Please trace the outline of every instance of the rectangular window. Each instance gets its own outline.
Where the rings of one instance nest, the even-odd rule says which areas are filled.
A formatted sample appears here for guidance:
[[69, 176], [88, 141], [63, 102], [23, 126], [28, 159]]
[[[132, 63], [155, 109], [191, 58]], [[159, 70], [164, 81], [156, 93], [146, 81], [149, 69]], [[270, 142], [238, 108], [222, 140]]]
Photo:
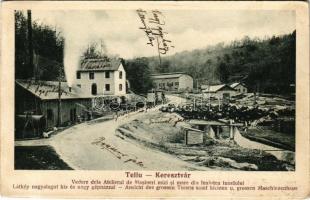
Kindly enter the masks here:
[[52, 120], [53, 118], [53, 110], [51, 109], [47, 109], [47, 118], [48, 120]]
[[91, 72], [89, 74], [89, 79], [94, 79], [94, 74], [95, 73]]
[[110, 84], [105, 84], [105, 89], [106, 91], [110, 91]]
[[105, 73], [105, 78], [110, 78], [110, 73], [111, 72], [107, 71]]
[[122, 91], [122, 84], [119, 84], [119, 91]]
[[77, 84], [77, 87], [81, 88], [81, 84]]
[[122, 71], [119, 71], [119, 79], [122, 79], [123, 74]]
[[81, 72], [78, 71], [76, 74], [76, 77], [77, 79], [81, 79]]
[[179, 82], [175, 82], [175, 86], [179, 86]]

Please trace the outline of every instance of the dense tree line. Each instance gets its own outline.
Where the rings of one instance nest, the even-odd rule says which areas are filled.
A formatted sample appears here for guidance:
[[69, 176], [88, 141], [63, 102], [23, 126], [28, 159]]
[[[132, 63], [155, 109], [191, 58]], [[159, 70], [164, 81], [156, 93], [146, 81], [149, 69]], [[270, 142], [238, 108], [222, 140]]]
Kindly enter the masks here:
[[[150, 78], [150, 73], [177, 72], [185, 72], [191, 75], [196, 80], [193, 84], [209, 84], [228, 83], [236, 81], [242, 81], [249, 87], [250, 91], [270, 93], [285, 94], [292, 92], [290, 85], [295, 83], [296, 49], [296, 31], [290, 34], [261, 39], [245, 37], [241, 40], [237, 40], [227, 44], [222, 43], [202, 49], [198, 49], [191, 51], [185, 51], [177, 53], [171, 56], [162, 57], [162, 63], [160, 66], [157, 56], [145, 58], [128, 59], [124, 63], [127, 73], [127, 77], [130, 82], [133, 91], [140, 93], [144, 93], [152, 88], [152, 82]], [[34, 56], [34, 63], [40, 61], [39, 79], [43, 80], [57, 80], [59, 68], [63, 69], [63, 60], [64, 38], [52, 27], [33, 21], [32, 26], [33, 48], [33, 54], [38, 56]], [[15, 11], [15, 74], [16, 78], [31, 78], [33, 69], [29, 65], [29, 57], [27, 19], [23, 11]], [[100, 51], [97, 44], [90, 44], [89, 48], [83, 53], [82, 58], [97, 58], [102, 56], [102, 50], [107, 51], [104, 46], [103, 50], [101, 42]]]
[[151, 72], [149, 66], [148, 59], [144, 57], [140, 58], [138, 58], [125, 61], [124, 65], [126, 72], [127, 79], [129, 80], [130, 84], [131, 90], [136, 93], [147, 93], [153, 87], [153, 83], [151, 77], [150, 78]]
[[209, 84], [228, 83], [239, 81], [246, 83], [250, 90], [254, 91], [270, 93], [284, 94], [292, 92], [290, 85], [295, 83], [295, 67], [296, 57], [295, 53], [296, 47], [296, 31], [290, 34], [261, 39], [245, 37], [241, 40], [237, 40], [227, 44], [222, 43], [202, 49], [198, 49], [191, 51], [185, 51], [161, 58], [163, 65], [159, 67], [158, 57], [149, 57], [148, 60], [152, 73], [175, 72], [183, 71], [189, 74], [201, 83]]
[[[32, 40], [34, 60], [34, 65], [40, 65], [40, 69], [37, 73], [41, 80], [53, 80], [57, 79], [59, 73], [59, 68], [63, 68], [63, 54], [64, 38], [57, 34], [55, 27], [50, 27], [46, 25], [39, 23], [33, 20], [31, 24], [32, 28]], [[28, 38], [27, 19], [23, 11], [15, 11], [15, 78], [33, 78], [33, 68], [30, 64], [29, 60], [30, 54], [28, 46]]]

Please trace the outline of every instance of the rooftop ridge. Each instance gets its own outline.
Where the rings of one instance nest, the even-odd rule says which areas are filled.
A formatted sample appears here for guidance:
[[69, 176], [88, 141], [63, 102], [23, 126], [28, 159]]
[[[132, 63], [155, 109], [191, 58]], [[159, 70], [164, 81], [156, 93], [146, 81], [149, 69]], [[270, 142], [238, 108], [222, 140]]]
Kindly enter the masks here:
[[166, 73], [161, 73], [151, 74], [151, 76], [160, 75], [166, 75], [179, 74], [188, 74], [185, 72], [168, 72]]

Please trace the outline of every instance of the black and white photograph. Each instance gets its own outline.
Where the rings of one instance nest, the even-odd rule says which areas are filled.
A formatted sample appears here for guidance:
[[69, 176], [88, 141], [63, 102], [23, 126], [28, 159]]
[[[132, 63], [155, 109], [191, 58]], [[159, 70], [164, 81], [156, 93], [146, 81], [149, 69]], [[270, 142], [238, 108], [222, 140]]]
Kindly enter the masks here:
[[275, 10], [197, 9], [146, 9], [138, 6], [134, 9], [58, 10], [28, 9], [15, 10], [14, 61], [15, 74], [14, 103], [14, 133], [8, 133], [14, 135], [14, 170], [92, 170], [183, 171], [295, 171], [295, 139], [298, 134], [295, 130], [296, 102], [296, 14], [294, 10], [284, 9]]

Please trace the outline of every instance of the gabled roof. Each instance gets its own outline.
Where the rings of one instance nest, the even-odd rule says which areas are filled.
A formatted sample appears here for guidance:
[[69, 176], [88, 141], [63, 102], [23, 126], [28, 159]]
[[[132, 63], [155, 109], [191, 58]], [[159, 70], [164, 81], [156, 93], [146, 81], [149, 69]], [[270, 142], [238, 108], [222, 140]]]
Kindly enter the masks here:
[[[15, 83], [31, 93], [35, 96], [43, 100], [47, 100], [58, 99], [58, 86], [59, 82], [57, 81], [39, 81], [35, 82], [34, 80], [21, 80], [19, 79], [15, 81]], [[82, 94], [82, 93], [81, 89], [77, 87], [73, 87], [70, 93], [69, 88], [69, 87], [66, 82], [61, 82], [61, 90], [62, 96], [61, 94], [61, 99], [73, 99], [86, 98], [90, 98], [94, 96], [86, 95]]]
[[86, 59], [82, 60], [81, 65], [79, 71], [114, 71], [118, 70], [118, 69], [121, 64], [121, 59], [117, 58], [100, 58], [98, 59]]
[[184, 75], [190, 76], [189, 75], [182, 72], [178, 72], [176, 73], [165, 73], [157, 74], [153, 74], [150, 76], [154, 79], [167, 79], [174, 78], [178, 78]]
[[216, 92], [225, 88], [229, 90], [236, 90], [234, 89], [228, 85], [224, 84], [219, 84], [221, 85], [212, 85], [208, 86], [206, 85], [202, 85], [201, 88], [204, 89], [203, 92]]
[[234, 88], [238, 86], [239, 85], [241, 85], [245, 87], [242, 83], [238, 82], [234, 82], [236, 83], [233, 83], [229, 86], [233, 88]]

